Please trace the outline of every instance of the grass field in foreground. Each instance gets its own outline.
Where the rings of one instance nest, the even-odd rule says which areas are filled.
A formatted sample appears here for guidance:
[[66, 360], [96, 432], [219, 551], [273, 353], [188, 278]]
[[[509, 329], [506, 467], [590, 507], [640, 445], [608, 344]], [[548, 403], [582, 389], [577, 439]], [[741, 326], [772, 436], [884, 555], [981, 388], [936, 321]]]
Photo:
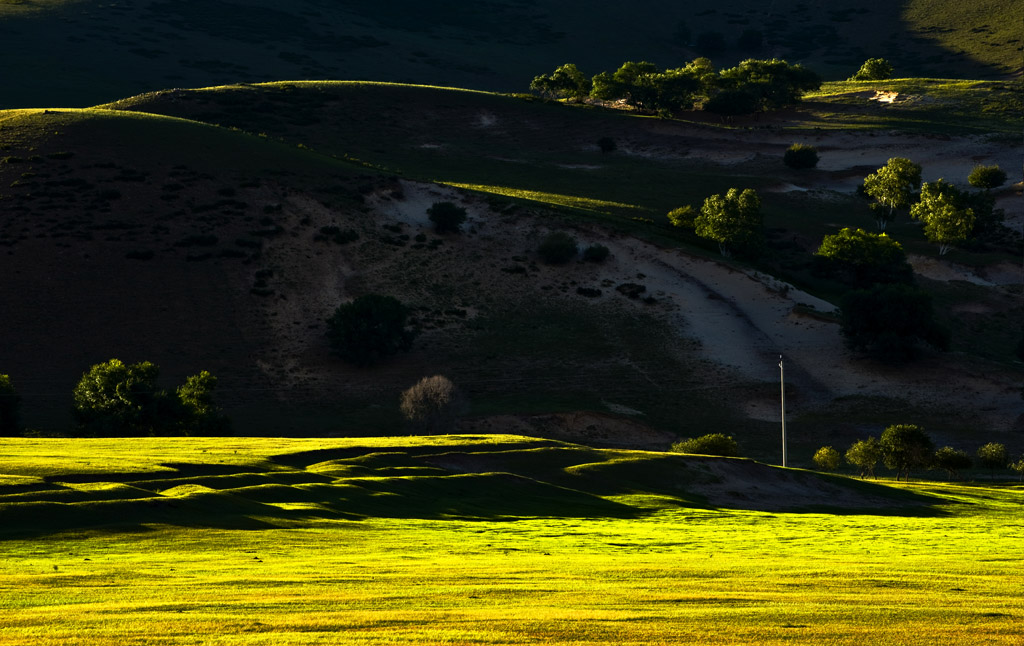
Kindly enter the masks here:
[[[903, 487], [933, 498], [933, 514], [902, 515], [885, 507], [863, 514], [783, 513], [666, 504], [638, 517], [536, 515], [499, 521], [431, 518], [307, 519], [254, 530], [150, 524], [135, 528], [66, 532], [0, 541], [0, 629], [4, 645], [99, 644], [780, 644], [1019, 644], [1024, 602], [1020, 598], [1022, 489], [919, 483]], [[209, 441], [133, 440], [130, 465], [101, 467], [116, 443], [97, 440], [95, 469], [72, 455], [67, 441], [16, 441], [0, 455], [0, 473], [8, 474], [4, 494], [44, 476], [48, 485], [89, 473], [104, 476], [182, 471], [180, 460], [204, 451], [209, 464], [282, 470], [344, 448], [348, 453], [316, 471], [342, 473], [344, 466], [396, 463], [395, 450], [404, 446], [408, 455], [465, 450], [461, 455], [555, 478], [562, 462], [600, 458], [594, 449], [508, 437], [476, 438], [299, 441], [230, 439], [219, 450]], [[656, 506], [655, 496], [634, 496]], [[382, 506], [396, 494], [380, 493]]]

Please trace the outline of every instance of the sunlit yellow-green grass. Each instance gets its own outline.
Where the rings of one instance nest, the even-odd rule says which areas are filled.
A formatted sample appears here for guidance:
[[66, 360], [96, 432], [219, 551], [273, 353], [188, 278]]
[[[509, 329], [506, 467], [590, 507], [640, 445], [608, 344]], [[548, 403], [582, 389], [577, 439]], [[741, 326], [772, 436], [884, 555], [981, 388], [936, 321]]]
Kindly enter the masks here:
[[[621, 504], [646, 505], [650, 512], [630, 518], [540, 515], [497, 521], [417, 516], [417, 500], [408, 499], [408, 517], [270, 519], [259, 529], [187, 526], [187, 519], [171, 518], [172, 523], [20, 535], [7, 526], [0, 547], [0, 633], [4, 646], [64, 644], [735, 644], [1020, 644], [1024, 602], [1021, 598], [1024, 520], [1021, 488], [918, 483], [908, 487], [935, 500], [928, 510], [901, 516], [892, 508], [857, 514], [764, 512], [658, 503], [658, 497], [640, 491], [612, 497]], [[394, 464], [420, 451], [454, 452], [556, 479], [559, 459], [598, 460], [603, 454], [595, 449], [509, 436], [338, 440], [224, 439], [10, 440], [0, 454], [0, 508], [13, 498], [8, 492], [94, 473], [111, 478], [219, 464], [250, 471], [283, 469], [342, 451], [360, 464]], [[631, 459], [649, 458], [654, 469], [658, 455], [636, 452]], [[301, 511], [303, 502], [280, 504]]]
[[[867, 129], [889, 127], [903, 130], [1003, 136], [1019, 131], [1019, 116], [1024, 106], [1019, 82], [986, 81], [954, 79], [916, 78], [899, 78], [880, 81], [840, 81], [823, 83], [819, 90], [806, 94], [804, 99], [814, 104], [813, 116], [832, 129]], [[869, 100], [875, 91], [897, 92], [896, 102], [884, 104]], [[829, 107], [840, 111], [834, 113], [828, 112]]]
[[505, 196], [548, 204], [609, 214], [615, 212], [624, 212], [649, 213], [642, 206], [589, 198], [581, 196], [556, 194], [501, 186], [492, 186], [476, 184], [447, 183], [452, 186], [478, 192]]

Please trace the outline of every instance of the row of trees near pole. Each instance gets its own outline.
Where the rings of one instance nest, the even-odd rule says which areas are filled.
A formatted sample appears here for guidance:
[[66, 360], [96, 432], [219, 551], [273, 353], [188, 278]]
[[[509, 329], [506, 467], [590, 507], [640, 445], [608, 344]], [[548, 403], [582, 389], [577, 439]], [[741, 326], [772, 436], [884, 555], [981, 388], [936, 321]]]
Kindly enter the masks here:
[[[844, 457], [847, 464], [858, 470], [861, 478], [875, 477], [875, 470], [879, 462], [895, 472], [897, 480], [909, 479], [913, 470], [932, 469], [945, 471], [949, 480], [960, 479], [964, 471], [973, 467], [975, 463], [966, 451], [948, 446], [935, 450], [932, 440], [923, 429], [916, 425], [900, 424], [885, 428], [879, 440], [872, 436], [854, 443], [843, 453], [831, 446], [821, 447], [813, 457], [813, 461], [820, 470], [834, 471], [839, 468]], [[988, 469], [994, 475], [996, 471], [1012, 469], [1024, 480], [1024, 455], [1014, 462], [1002, 443], [989, 442], [977, 448], [975, 454], [978, 466]]]

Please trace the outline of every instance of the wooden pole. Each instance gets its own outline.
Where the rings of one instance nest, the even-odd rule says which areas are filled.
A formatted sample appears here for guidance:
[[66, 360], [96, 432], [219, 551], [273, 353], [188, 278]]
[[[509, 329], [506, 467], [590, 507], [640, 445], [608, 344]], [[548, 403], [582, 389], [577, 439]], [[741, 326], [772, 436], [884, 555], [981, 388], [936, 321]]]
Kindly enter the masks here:
[[782, 467], [788, 467], [787, 452], [786, 423], [785, 406], [785, 396], [784, 373], [783, 358], [781, 354], [779, 363], [780, 371], [781, 405], [781, 418], [782, 440]]

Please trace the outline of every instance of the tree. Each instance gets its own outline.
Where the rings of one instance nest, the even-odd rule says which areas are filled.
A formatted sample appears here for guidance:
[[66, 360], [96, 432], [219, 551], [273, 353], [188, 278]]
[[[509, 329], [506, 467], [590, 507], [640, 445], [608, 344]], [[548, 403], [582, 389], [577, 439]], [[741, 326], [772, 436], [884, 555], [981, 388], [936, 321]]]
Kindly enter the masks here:
[[18, 434], [20, 430], [20, 409], [21, 399], [9, 376], [5, 374], [0, 374], [0, 436], [10, 436]]
[[921, 167], [905, 158], [894, 157], [889, 159], [887, 164], [865, 178], [863, 185], [865, 193], [876, 200], [879, 207], [874, 209], [880, 232], [884, 231], [887, 223], [895, 218], [895, 210], [910, 206], [914, 189], [921, 183]]
[[555, 98], [568, 98], [578, 100], [585, 99], [591, 92], [591, 80], [579, 70], [575, 64], [567, 63], [555, 69], [551, 75], [537, 75], [531, 82], [530, 89], [543, 95]]
[[709, 197], [703, 203], [700, 215], [694, 219], [696, 234], [701, 237], [716, 241], [723, 256], [729, 256], [733, 251], [752, 256], [758, 253], [763, 243], [762, 218], [760, 211], [760, 198], [753, 189], [742, 189], [730, 188], [725, 195], [716, 194]]
[[794, 143], [785, 151], [783, 160], [785, 165], [794, 169], [805, 169], [814, 168], [819, 160], [817, 149], [813, 146], [800, 143]]
[[653, 77], [661, 72], [658, 67], [652, 63], [645, 61], [626, 61], [611, 75], [612, 83], [610, 87], [615, 89], [615, 96], [611, 99], [624, 99], [627, 104], [642, 109], [654, 109], [657, 96], [657, 92]]
[[1009, 455], [1004, 444], [991, 442], [978, 448], [976, 455], [982, 465], [990, 470], [990, 476], [994, 477], [994, 471], [998, 469], [1002, 469], [1006, 468], [1009, 462]]
[[228, 433], [230, 426], [229, 421], [215, 404], [212, 396], [217, 380], [208, 370], [189, 377], [173, 394], [157, 386], [159, 368], [153, 363], [145, 361], [134, 364], [126, 364], [116, 358], [103, 363], [94, 365], [83, 376], [73, 390], [73, 413], [81, 431], [87, 435], [102, 436], [166, 435], [175, 433], [212, 435]]
[[820, 89], [822, 79], [817, 74], [799, 64], [794, 65], [780, 59], [747, 59], [740, 62], [736, 67], [722, 70], [719, 75], [719, 84], [726, 89], [742, 90], [754, 96], [759, 110], [773, 110], [798, 103], [805, 92]]
[[214, 401], [213, 393], [217, 385], [217, 378], [209, 372], [204, 370], [197, 374], [187, 377], [185, 383], [177, 388], [176, 394], [180, 407], [180, 429], [187, 435], [222, 435], [230, 433], [230, 422]]
[[915, 357], [917, 341], [922, 341], [940, 350], [949, 349], [949, 332], [935, 321], [930, 294], [911, 286], [899, 284], [876, 285], [868, 290], [851, 291], [845, 294], [841, 302], [841, 332], [851, 349], [863, 351], [880, 360], [890, 362], [900, 362]]
[[932, 456], [933, 448], [931, 440], [921, 427], [914, 425], [901, 424], [888, 426], [883, 432], [879, 443], [882, 450], [882, 457], [885, 464], [888, 468], [896, 470], [898, 482], [902, 474], [909, 480], [911, 469], [927, 466]]
[[721, 433], [702, 435], [697, 438], [690, 438], [676, 442], [671, 447], [673, 451], [681, 453], [734, 457], [739, 456], [739, 445], [731, 436], [727, 436]]
[[872, 58], [865, 61], [860, 68], [849, 80], [853, 81], [870, 80], [885, 80], [891, 78], [893, 71], [893, 67], [889, 62], [882, 58]]
[[1009, 467], [1020, 475], [1020, 481], [1024, 482], [1024, 456], [1016, 462], [1009, 465]]
[[538, 248], [538, 253], [544, 262], [550, 264], [564, 264], [575, 258], [578, 253], [578, 245], [577, 240], [568, 233], [560, 232], [553, 232], [544, 238]]
[[936, 451], [934, 458], [934, 463], [936, 467], [946, 471], [949, 479], [960, 479], [959, 471], [972, 467], [972, 462], [968, 454], [964, 451], [947, 446]]
[[968, 181], [971, 186], [982, 189], [987, 190], [1000, 186], [1007, 181], [1007, 174], [997, 165], [988, 166], [980, 165], [976, 165], [972, 170], [968, 176]]
[[974, 229], [975, 219], [973, 210], [966, 205], [966, 196], [951, 184], [940, 179], [936, 182], [922, 184], [919, 202], [912, 206], [910, 212], [912, 218], [924, 222], [924, 234], [929, 241], [939, 245], [939, 255], [945, 255], [952, 246], [967, 239]]
[[622, 101], [640, 110], [670, 113], [693, 108], [695, 101], [706, 96], [717, 78], [710, 60], [704, 58], [698, 58], [681, 68], [661, 70], [652, 63], [644, 61], [627, 61], [613, 73], [602, 72], [594, 77], [591, 83], [591, 97], [604, 101]]
[[165, 428], [169, 420], [163, 419], [159, 413], [167, 411], [166, 393], [158, 389], [156, 383], [159, 372], [157, 365], [147, 361], [127, 365], [116, 358], [106, 362], [94, 365], [84, 374], [73, 390], [73, 415], [81, 430], [91, 436], [113, 436], [152, 435]]
[[452, 431], [458, 418], [464, 410], [465, 406], [464, 398], [454, 384], [446, 377], [439, 375], [424, 378], [401, 394], [400, 401], [400, 410], [405, 418], [422, 432], [429, 434], [447, 433]]
[[405, 328], [409, 310], [394, 297], [373, 294], [368, 294], [357, 298], [350, 303], [340, 305], [328, 320], [327, 336], [334, 353], [344, 360], [364, 367], [398, 352], [410, 350], [416, 333]]
[[877, 283], [913, 283], [913, 271], [900, 244], [885, 234], [873, 234], [860, 229], [843, 228], [836, 234], [825, 236], [815, 255], [815, 266], [818, 271], [860, 288], [868, 288]]
[[467, 217], [467, 213], [466, 209], [458, 206], [451, 202], [446, 201], [444, 202], [437, 202], [427, 209], [427, 213], [430, 221], [434, 223], [436, 233], [442, 233], [451, 232], [455, 233], [459, 231], [461, 226], [465, 221]]
[[838, 467], [840, 463], [840, 455], [838, 451], [831, 446], [826, 446], [820, 448], [814, 455], [812, 459], [816, 466], [820, 469], [830, 471], [835, 471]]
[[875, 467], [882, 456], [882, 449], [875, 437], [869, 437], [865, 440], [861, 440], [854, 443], [847, 451], [845, 455], [846, 461], [860, 470], [860, 475], [862, 479], [867, 475], [875, 477], [874, 471]]

